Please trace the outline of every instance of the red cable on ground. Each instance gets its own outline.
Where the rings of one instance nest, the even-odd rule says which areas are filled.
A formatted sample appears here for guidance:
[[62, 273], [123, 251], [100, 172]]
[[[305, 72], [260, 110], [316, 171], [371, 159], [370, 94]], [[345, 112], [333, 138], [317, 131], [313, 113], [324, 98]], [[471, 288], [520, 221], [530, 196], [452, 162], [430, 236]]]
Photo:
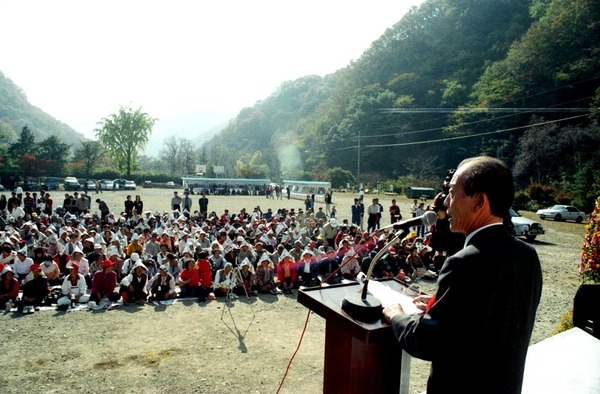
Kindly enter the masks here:
[[298, 345], [289, 362], [283, 377], [276, 393], [279, 393], [281, 389], [286, 378], [292, 363], [296, 355], [300, 348], [306, 330], [310, 315], [311, 311], [312, 310], [308, 310], [307, 316]]
[[[299, 342], [295, 351], [291, 357], [283, 377], [278, 388], [276, 392], [278, 394], [280, 391], [286, 378], [292, 363], [296, 355], [300, 348], [306, 330], [310, 315], [311, 311], [312, 310], [308, 310], [307, 316], [301, 335]], [[353, 255], [348, 257], [345, 262], [343, 260], [341, 265], [321, 282], [318, 287], [322, 287], [322, 284], [325, 283], [353, 258], [359, 254], [357, 250]], [[366, 244], [360, 247], [359, 251], [366, 247]]]

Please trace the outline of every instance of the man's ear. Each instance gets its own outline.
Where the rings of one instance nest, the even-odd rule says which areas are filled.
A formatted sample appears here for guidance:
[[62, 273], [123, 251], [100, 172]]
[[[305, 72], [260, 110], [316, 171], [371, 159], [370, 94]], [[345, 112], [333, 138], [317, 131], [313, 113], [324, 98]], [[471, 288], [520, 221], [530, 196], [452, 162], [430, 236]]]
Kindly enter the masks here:
[[482, 209], [487, 207], [489, 210], [489, 201], [488, 196], [484, 193], [479, 192], [481, 193], [475, 193], [473, 196], [475, 203], [474, 207], [478, 210]]

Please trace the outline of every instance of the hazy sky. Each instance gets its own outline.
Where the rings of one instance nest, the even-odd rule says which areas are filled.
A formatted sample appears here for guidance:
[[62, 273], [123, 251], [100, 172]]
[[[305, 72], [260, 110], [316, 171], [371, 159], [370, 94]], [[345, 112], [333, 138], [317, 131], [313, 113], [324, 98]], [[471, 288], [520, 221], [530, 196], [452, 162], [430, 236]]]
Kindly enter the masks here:
[[201, 132], [234, 117], [241, 109], [269, 96], [281, 82], [312, 74], [325, 75], [344, 67], [357, 58], [388, 28], [397, 23], [411, 6], [422, 4], [423, 0], [331, 0], [278, 1], [254, 0], [211, 1], [144, 0], [96, 1], [0, 0], [0, 35], [2, 42], [0, 53], [0, 70], [24, 91], [31, 103], [90, 138], [95, 139], [93, 131], [100, 119], [117, 111], [120, 105], [138, 107], [159, 120], [154, 130], [151, 142], [170, 134], [191, 139]]

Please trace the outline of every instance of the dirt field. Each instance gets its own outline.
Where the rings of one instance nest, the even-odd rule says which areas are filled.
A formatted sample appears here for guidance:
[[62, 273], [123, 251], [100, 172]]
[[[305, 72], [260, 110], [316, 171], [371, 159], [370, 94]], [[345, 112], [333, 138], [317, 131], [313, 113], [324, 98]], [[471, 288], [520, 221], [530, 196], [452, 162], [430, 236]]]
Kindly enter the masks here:
[[[121, 307], [111, 311], [94, 312], [82, 311], [68, 313], [45, 311], [23, 316], [16, 313], [0, 316], [0, 324], [3, 340], [0, 362], [0, 393], [59, 393], [275, 393], [285, 377], [280, 393], [318, 393], [322, 391], [325, 321], [298, 303], [295, 295], [262, 295], [249, 301], [242, 297], [229, 306], [221, 300], [200, 304], [190, 301], [180, 301], [169, 307], [139, 306]], [[533, 243], [541, 258], [544, 275], [544, 289], [532, 341], [536, 343], [552, 335], [561, 316], [571, 308], [574, 294], [579, 284], [577, 270], [584, 224], [543, 221], [546, 233]], [[250, 211], [258, 204], [264, 212], [268, 208], [304, 208], [301, 200], [269, 200], [263, 197], [228, 197], [209, 196], [209, 210], [220, 214], [226, 208], [235, 213], [243, 207]], [[173, 190], [159, 189], [138, 189], [130, 194], [141, 194], [146, 209], [162, 211], [168, 209]], [[428, 367], [426, 362], [413, 359], [411, 373], [411, 394], [424, 391]], [[349, 218], [353, 195], [333, 194], [338, 219]], [[97, 196], [107, 201], [112, 211], [121, 211], [127, 192], [105, 192]], [[297, 347], [307, 318], [309, 319], [303, 341], [286, 377], [286, 368]], [[398, 197], [403, 215], [408, 216], [409, 199]], [[55, 204], [61, 204], [63, 192], [53, 192]], [[381, 204], [387, 208], [392, 197], [380, 196]], [[527, 216], [535, 219], [535, 214], [523, 212]], [[384, 216], [384, 225], [390, 221]]]

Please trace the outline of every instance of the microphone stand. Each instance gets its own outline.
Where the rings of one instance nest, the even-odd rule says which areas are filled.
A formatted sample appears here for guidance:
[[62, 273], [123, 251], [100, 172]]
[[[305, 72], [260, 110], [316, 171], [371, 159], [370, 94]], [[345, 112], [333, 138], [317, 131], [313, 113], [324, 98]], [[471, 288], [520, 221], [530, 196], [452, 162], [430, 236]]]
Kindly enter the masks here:
[[377, 262], [400, 237], [406, 230], [401, 228], [388, 243], [384, 245], [378, 253], [374, 257], [368, 269], [361, 293], [350, 293], [346, 295], [342, 303], [342, 309], [354, 319], [365, 322], [375, 322], [381, 318], [381, 312], [383, 308], [381, 302], [377, 298], [372, 295], [368, 294], [368, 283]]

